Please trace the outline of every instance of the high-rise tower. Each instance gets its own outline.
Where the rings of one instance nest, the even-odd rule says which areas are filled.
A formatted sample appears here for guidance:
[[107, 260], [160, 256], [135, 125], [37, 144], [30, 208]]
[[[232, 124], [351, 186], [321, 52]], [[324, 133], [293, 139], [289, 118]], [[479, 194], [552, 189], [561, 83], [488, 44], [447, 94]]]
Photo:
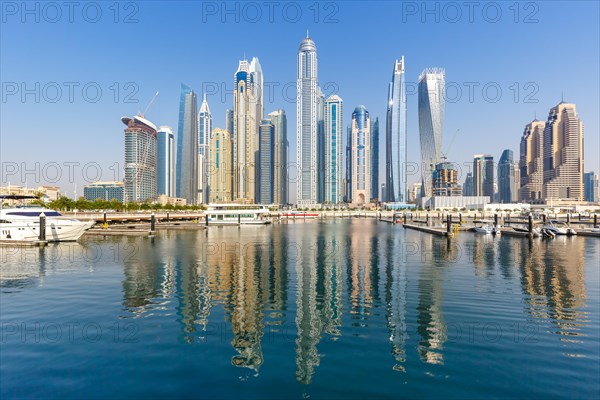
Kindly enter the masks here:
[[359, 206], [363, 206], [369, 203], [371, 198], [371, 184], [370, 180], [371, 172], [370, 154], [371, 152], [370, 133], [371, 129], [369, 113], [364, 106], [360, 105], [355, 108], [352, 118], [351, 167], [351, 195], [353, 204]]
[[443, 136], [444, 115], [445, 103], [443, 95], [445, 84], [445, 73], [444, 69], [438, 68], [431, 68], [423, 71], [419, 77], [418, 95], [419, 130], [421, 151], [422, 191], [422, 196], [429, 197], [432, 195], [432, 174], [436, 164], [440, 162]]
[[[388, 100], [386, 122], [386, 190], [387, 198], [383, 201], [392, 202], [407, 202], [407, 178], [406, 173], [407, 151], [407, 118], [404, 57], [400, 59], [395, 61], [392, 78], [388, 88]], [[419, 102], [419, 111], [421, 105]]]
[[196, 94], [189, 86], [182, 84], [180, 97], [179, 118], [177, 144], [176, 188], [177, 197], [186, 199], [188, 205], [192, 205], [197, 204], [198, 182], [198, 151], [197, 104], [197, 99]]
[[210, 137], [212, 130], [212, 119], [209, 106], [206, 99], [206, 93], [204, 96], [198, 115], [199, 142], [198, 147], [198, 152], [199, 156], [198, 161], [198, 203], [204, 203], [209, 201], [209, 191], [210, 181], [208, 164], [210, 159]]
[[317, 66], [317, 55], [315, 43], [307, 36], [300, 45], [297, 57], [297, 182], [297, 205], [308, 205], [317, 203], [318, 187], [317, 171], [318, 151], [317, 125], [318, 115], [318, 89]]
[[323, 180], [324, 192], [323, 201], [327, 204], [337, 204], [342, 201], [343, 193], [343, 129], [343, 101], [338, 95], [331, 95], [325, 102], [324, 135], [323, 143], [324, 163], [324, 167], [320, 174]]

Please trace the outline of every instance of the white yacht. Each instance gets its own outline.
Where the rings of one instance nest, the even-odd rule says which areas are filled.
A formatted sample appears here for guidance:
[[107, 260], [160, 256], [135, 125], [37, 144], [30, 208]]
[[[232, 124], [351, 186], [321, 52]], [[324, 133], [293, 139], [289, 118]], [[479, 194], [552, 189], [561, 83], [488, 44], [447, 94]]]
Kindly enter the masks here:
[[557, 220], [552, 220], [554, 221], [549, 221], [545, 224], [544, 224], [543, 228], [557, 235], [576, 235], [576, 231], [565, 223]]
[[209, 225], [239, 225], [262, 225], [272, 223], [268, 217], [269, 211], [265, 205], [250, 204], [209, 204], [207, 207], [206, 213]]
[[0, 195], [0, 240], [31, 241], [38, 240], [40, 230], [39, 226], [40, 222], [40, 216], [43, 214], [46, 218], [46, 229], [45, 233], [46, 240], [50, 242], [69, 241], [76, 241], [82, 236], [84, 232], [92, 227], [96, 221], [82, 221], [62, 216], [59, 212], [39, 206], [21, 206], [6, 208], [2, 208], [2, 204], [5, 199], [12, 200], [20, 200], [33, 199], [37, 198], [33, 196], [11, 195]]

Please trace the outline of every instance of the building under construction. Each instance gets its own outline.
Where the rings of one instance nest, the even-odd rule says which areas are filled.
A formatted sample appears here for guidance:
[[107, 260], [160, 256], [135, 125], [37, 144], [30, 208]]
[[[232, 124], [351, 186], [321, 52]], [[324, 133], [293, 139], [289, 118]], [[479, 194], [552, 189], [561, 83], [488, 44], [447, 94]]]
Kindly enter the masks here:
[[124, 131], [125, 135], [125, 166], [124, 197], [125, 202], [142, 202], [148, 200], [154, 200], [157, 196], [157, 178], [156, 174], [157, 168], [157, 128], [153, 123], [138, 115], [133, 117], [122, 117], [121, 120], [127, 127]]

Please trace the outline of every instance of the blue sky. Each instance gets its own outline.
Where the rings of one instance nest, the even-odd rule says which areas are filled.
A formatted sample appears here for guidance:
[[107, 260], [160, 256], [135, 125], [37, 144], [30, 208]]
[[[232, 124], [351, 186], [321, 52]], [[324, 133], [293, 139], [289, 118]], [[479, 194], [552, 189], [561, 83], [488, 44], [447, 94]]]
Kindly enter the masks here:
[[[536, 116], [544, 121], [550, 109], [562, 99], [575, 103], [585, 130], [585, 170], [599, 170], [599, 96], [600, 9], [597, 1], [491, 2], [476, 2], [471, 10], [462, 2], [277, 2], [173, 2], [149, 1], [116, 3], [112, 2], [77, 2], [71, 11], [62, 1], [46, 7], [45, 3], [2, 2], [0, 73], [2, 84], [0, 131], [0, 156], [3, 185], [26, 183], [31, 186], [57, 182], [71, 196], [76, 186], [80, 196], [84, 184], [97, 178], [104, 180], [123, 179], [123, 126], [119, 117], [141, 112], [157, 90], [161, 93], [145, 117], [159, 125], [171, 125], [176, 131], [180, 83], [190, 84], [201, 97], [203, 88], [210, 90], [208, 97], [215, 127], [224, 127], [224, 111], [232, 105], [233, 75], [241, 58], [259, 57], [265, 78], [273, 95], [265, 101], [265, 114], [280, 107], [287, 112], [291, 159], [295, 160], [295, 102], [296, 52], [308, 29], [317, 46], [320, 82], [326, 94], [337, 93], [344, 101], [344, 123], [349, 124], [353, 108], [364, 103], [373, 118], [379, 116], [383, 139], [387, 88], [395, 58], [405, 55], [408, 90], [409, 161], [420, 161], [416, 91], [410, 91], [425, 67], [444, 67], [448, 86], [443, 148], [452, 162], [469, 164], [476, 153], [491, 153], [497, 161], [503, 149], [513, 149], [517, 158], [523, 126]], [[381, 140], [382, 174], [386, 141]], [[409, 177], [409, 183], [419, 180], [417, 175]]]

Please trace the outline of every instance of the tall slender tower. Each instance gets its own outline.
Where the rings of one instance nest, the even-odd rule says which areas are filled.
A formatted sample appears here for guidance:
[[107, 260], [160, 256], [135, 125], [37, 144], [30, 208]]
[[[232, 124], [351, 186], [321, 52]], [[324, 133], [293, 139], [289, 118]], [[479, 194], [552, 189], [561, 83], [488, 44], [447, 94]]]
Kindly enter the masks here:
[[422, 186], [421, 193], [423, 197], [428, 197], [432, 196], [432, 176], [435, 165], [440, 162], [443, 135], [444, 115], [445, 103], [443, 95], [445, 84], [445, 71], [441, 68], [431, 68], [423, 71], [419, 77], [418, 94], [419, 132], [420, 137], [421, 155]]
[[157, 138], [157, 193], [160, 195], [165, 195], [169, 197], [175, 197], [175, 154], [174, 135], [170, 126], [159, 126]]
[[373, 123], [371, 127], [371, 161], [370, 159], [371, 167], [371, 197], [376, 200], [379, 200], [379, 121], [378, 116]]
[[360, 105], [355, 108], [352, 117], [351, 168], [351, 179], [352, 203], [357, 206], [363, 206], [369, 203], [371, 198], [371, 186], [370, 177], [371, 173], [370, 162], [371, 145], [370, 140], [370, 130], [371, 130], [369, 113], [364, 106]]
[[315, 43], [307, 36], [300, 45], [297, 57], [297, 165], [298, 169], [297, 184], [297, 205], [308, 205], [317, 203], [318, 185], [317, 172], [318, 147], [317, 143], [318, 93], [317, 62], [317, 55]]
[[256, 195], [257, 181], [256, 177], [258, 150], [258, 131], [263, 115], [263, 76], [259, 61], [255, 56], [249, 64], [247, 60], [240, 61], [238, 69], [234, 76], [233, 140], [234, 146], [234, 200], [247, 203], [252, 203], [256, 201]]
[[198, 165], [198, 177], [199, 181], [198, 186], [198, 203], [204, 203], [209, 201], [209, 193], [210, 179], [208, 169], [208, 164], [210, 157], [210, 137], [212, 130], [212, 119], [209, 107], [206, 98], [206, 93], [204, 96], [198, 115], [199, 142], [198, 149], [199, 154]]
[[273, 204], [284, 205], [288, 203], [288, 170], [287, 172], [288, 156], [287, 118], [284, 110], [280, 109], [272, 112], [267, 115], [274, 127], [274, 146], [273, 165], [274, 169], [273, 178]]
[[338, 95], [331, 95], [325, 102], [324, 135], [323, 145], [324, 161], [324, 169], [320, 170], [320, 174], [323, 178], [324, 193], [323, 200], [325, 204], [339, 204], [342, 200], [343, 184], [343, 101]]
[[[404, 56], [400, 60], [395, 60], [392, 78], [388, 88], [388, 100], [386, 122], [386, 190], [387, 198], [383, 200], [390, 202], [407, 202], [407, 178], [406, 173], [407, 151], [407, 118], [406, 97]], [[419, 101], [419, 111], [421, 105]]]
[[178, 131], [177, 142], [177, 150], [176, 185], [177, 197], [185, 198], [188, 205], [193, 205], [197, 204], [198, 181], [198, 151], [197, 104], [197, 99], [196, 94], [189, 86], [182, 84], [181, 88]]
[[555, 198], [578, 200], [582, 201], [584, 197], [583, 182], [584, 159], [583, 146], [583, 125], [577, 114], [575, 104], [561, 102], [550, 110], [549, 116], [544, 131], [543, 147], [544, 169], [543, 198]]
[[273, 204], [274, 165], [273, 161], [274, 157], [274, 144], [275, 128], [270, 119], [264, 119], [261, 123], [259, 129], [259, 139], [258, 174], [259, 189], [257, 195], [257, 203], [264, 204]]
[[[324, 94], [319, 86], [317, 88], [317, 162], [317, 171], [324, 171], [326, 162], [325, 153], [326, 143], [325, 120], [325, 111], [326, 103]], [[317, 173], [317, 202], [322, 204], [325, 200], [325, 190], [326, 183], [324, 174]]]

